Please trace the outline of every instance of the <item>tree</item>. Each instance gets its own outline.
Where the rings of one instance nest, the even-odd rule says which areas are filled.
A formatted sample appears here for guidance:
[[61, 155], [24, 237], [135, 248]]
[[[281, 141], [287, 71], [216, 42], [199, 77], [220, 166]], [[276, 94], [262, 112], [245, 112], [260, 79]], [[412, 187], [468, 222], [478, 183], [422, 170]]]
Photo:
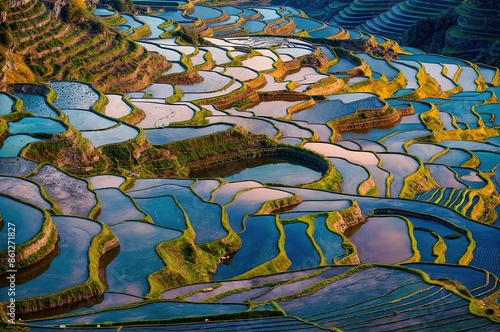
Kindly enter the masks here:
[[62, 8], [61, 13], [61, 19], [66, 22], [81, 22], [88, 13], [85, 0], [68, 0], [67, 5]]

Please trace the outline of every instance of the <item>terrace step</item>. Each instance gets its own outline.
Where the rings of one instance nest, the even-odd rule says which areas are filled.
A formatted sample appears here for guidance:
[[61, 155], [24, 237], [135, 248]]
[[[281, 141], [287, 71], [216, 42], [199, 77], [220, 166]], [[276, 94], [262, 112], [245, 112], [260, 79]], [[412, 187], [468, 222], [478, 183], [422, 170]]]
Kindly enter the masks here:
[[[425, 0], [406, 0], [400, 2], [388, 11], [383, 13], [377, 17], [367, 21], [359, 27], [362, 29], [370, 33], [377, 34], [394, 38], [400, 38], [407, 29], [421, 18], [435, 16], [446, 10], [448, 8], [457, 6], [463, 1], [457, 0], [453, 0], [442, 2], [437, 6], [432, 2]], [[397, 26], [392, 24], [391, 18], [395, 20], [399, 23]]]
[[400, 0], [391, 0], [382, 2], [378, 1], [366, 0], [354, 0], [350, 5], [339, 12], [334, 18], [335, 21], [345, 28], [351, 29], [359, 27], [363, 23], [370, 19], [374, 18], [378, 15], [387, 11], [394, 5], [400, 2]]
[[[479, 6], [474, 2], [467, 1], [460, 6], [457, 11], [459, 15], [457, 24], [447, 31], [444, 52], [446, 54], [460, 55], [472, 59], [476, 58], [483, 50], [491, 47], [500, 33], [500, 9], [492, 4], [488, 6], [484, 3]], [[455, 50], [468, 50], [466, 51], [457, 51]]]

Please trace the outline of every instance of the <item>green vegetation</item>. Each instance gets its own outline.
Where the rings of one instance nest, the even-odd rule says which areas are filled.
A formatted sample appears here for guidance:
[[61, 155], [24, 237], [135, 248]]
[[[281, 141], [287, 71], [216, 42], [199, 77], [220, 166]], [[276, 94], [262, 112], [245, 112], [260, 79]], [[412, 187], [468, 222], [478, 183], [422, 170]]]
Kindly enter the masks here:
[[[58, 232], [49, 214], [44, 210], [44, 219], [41, 231], [26, 243], [18, 244], [16, 247], [16, 257], [15, 268], [20, 269], [34, 264], [40, 261], [45, 257], [53, 252], [56, 248], [56, 244], [58, 240]], [[0, 251], [0, 260], [5, 262], [9, 256], [7, 250]], [[9, 264], [4, 263], [0, 269], [0, 273], [5, 273], [8, 269]], [[28, 203], [22, 202], [26, 204]]]
[[[500, 197], [495, 182], [498, 169], [482, 158], [494, 157], [499, 135], [498, 118], [490, 108], [440, 111], [438, 98], [473, 100], [478, 104], [498, 104], [498, 87], [485, 90], [500, 83], [500, 70], [467, 62], [432, 70], [441, 66], [437, 57], [410, 54], [389, 39], [351, 30], [352, 40], [344, 30], [307, 20], [305, 13], [288, 8], [267, 7], [266, 0], [250, 3], [255, 8], [229, 15], [229, 7], [214, 9], [215, 19], [194, 18], [195, 2], [167, 4], [187, 19], [181, 23], [165, 18], [163, 37], [172, 37], [167, 48], [178, 48], [171, 72], [169, 60], [131, 40], [143, 38], [156, 28], [147, 24], [130, 26], [124, 34], [117, 31], [128, 21], [118, 13], [103, 18], [91, 16], [87, 0], [68, 0], [59, 15], [52, 14], [49, 3], [33, 0], [12, 9], [0, 2], [0, 7], [0, 50], [0, 89], [46, 96], [39, 102], [58, 112], [54, 118], [65, 123], [67, 131], [56, 135], [33, 132], [16, 135], [9, 133], [9, 123], [35, 115], [24, 110], [23, 102], [0, 98], [0, 106], [8, 105], [0, 117], [0, 153], [15, 156], [0, 164], [6, 173], [40, 186], [40, 197], [44, 202], [42, 231], [18, 248], [16, 268], [28, 268], [26, 275], [41, 272], [57, 253], [58, 232], [51, 218], [63, 214], [64, 202], [55, 203], [50, 184], [34, 183], [31, 177], [45, 164], [33, 165], [31, 161], [49, 163], [76, 178], [107, 175], [90, 179], [86, 192], [95, 197], [80, 217], [105, 219], [110, 202], [126, 198], [123, 220], [135, 213], [158, 213], [170, 218], [165, 223], [155, 214], [130, 219], [151, 223], [158, 220], [158, 227], [171, 228], [178, 238], [164, 242], [156, 241], [149, 247], [158, 265], [142, 276], [144, 291], [138, 297], [146, 301], [110, 308], [117, 289], [109, 289], [110, 298], [96, 312], [134, 308], [160, 301], [163, 292], [179, 287], [177, 301], [214, 303], [231, 295], [238, 295], [243, 309], [243, 313], [164, 319], [105, 322], [105, 326], [189, 323], [216, 320], [238, 320], [292, 315], [281, 302], [304, 297], [358, 272], [361, 277], [372, 267], [410, 272], [430, 285], [439, 285], [443, 293], [452, 292], [473, 315], [486, 317], [492, 322], [500, 321], [495, 259], [500, 252], [493, 244], [497, 213]], [[440, 272], [466, 269], [470, 263], [485, 272], [485, 285], [472, 290], [452, 279], [432, 279], [417, 267], [372, 264], [361, 265], [356, 246], [343, 233], [367, 220], [362, 211], [374, 216], [397, 215], [406, 221], [413, 255], [403, 263], [419, 263], [422, 258], [417, 243], [422, 238], [427, 260], [444, 265], [431, 265]], [[102, 297], [107, 288], [105, 277], [119, 278], [105, 268], [119, 249], [113, 227], [101, 224], [101, 232], [93, 238], [88, 249], [89, 278], [80, 284], [54, 293], [17, 301], [18, 311], [47, 317], [49, 307], [68, 311], [87, 300]], [[264, 180], [229, 183], [223, 179], [187, 180], [192, 172], [260, 158], [296, 160], [323, 174], [318, 181], [291, 186], [273, 184], [273, 175]], [[260, 121], [247, 121], [249, 130], [238, 126], [208, 135], [153, 146], [145, 135], [171, 135], [167, 131], [136, 128], [147, 115], [131, 101], [142, 94], [152, 103], [167, 105], [173, 115], [178, 104], [197, 110], [191, 120], [169, 123], [182, 133], [217, 120], [222, 117], [251, 117]], [[420, 22], [405, 35], [419, 48], [460, 52], [460, 48], [446, 47], [449, 40], [466, 39], [481, 18], [464, 12], [481, 13], [480, 5], [494, 5], [490, 0], [470, 0], [458, 9]], [[212, 282], [206, 290], [195, 284], [211, 282], [222, 264], [235, 264], [244, 243], [229, 223], [244, 221], [249, 217], [264, 218], [273, 231], [275, 253], [229, 281]], [[107, 119], [92, 129], [92, 118], [76, 130], [70, 111], [55, 109], [57, 95], [45, 82], [52, 80], [85, 80], [100, 97], [88, 112], [89, 116]], [[326, 123], [291, 121], [293, 114], [314, 106], [317, 102], [337, 98], [346, 104], [355, 100], [362, 105], [349, 114]], [[293, 265], [285, 250], [287, 223], [300, 223], [297, 228], [319, 254], [309, 261], [297, 262], [314, 270], [286, 272]], [[216, 226], [222, 235], [203, 244], [204, 229], [195, 228], [210, 209], [191, 214], [193, 201], [201, 201], [217, 210]], [[132, 112], [116, 120], [105, 115], [107, 99], [103, 92], [119, 93]], [[279, 5], [322, 6], [314, 15], [326, 16], [348, 5], [348, 1], [284, 1]], [[92, 136], [124, 128], [133, 133], [121, 142], [99, 146]], [[212, 94], [210, 82], [203, 82], [202, 70], [216, 70], [223, 75], [233, 75]], [[131, 0], [92, 1], [92, 6], [105, 3], [120, 12], [136, 13]], [[383, 156], [402, 154], [415, 155], [397, 171]], [[264, 27], [264, 35], [245, 39], [245, 19]], [[323, 329], [329, 327], [295, 311], [290, 319]], [[399, 55], [404, 60], [422, 62], [405, 68], [416, 77], [405, 77], [406, 71], [392, 68]], [[328, 254], [315, 231], [316, 224], [334, 240]], [[363, 316], [355, 310], [366, 303], [346, 297], [346, 308], [354, 318]], [[166, 202], [160, 211], [149, 211], [148, 199], [157, 193]], [[347, 170], [345, 183], [332, 158], [343, 158], [347, 169], [351, 162], [353, 171]], [[224, 37], [239, 34], [238, 39], [221, 39], [225, 46], [202, 48], [217, 41], [204, 36]], [[460, 161], [438, 174], [438, 161], [456, 158]], [[500, 53], [500, 45], [493, 45], [481, 55], [487, 60]], [[440, 89], [441, 75], [453, 76], [446, 93]], [[364, 61], [359, 54], [364, 52], [386, 60], [379, 62]], [[457, 147], [443, 142], [471, 139], [471, 146]], [[17, 136], [22, 149], [18, 159], [10, 144]], [[261, 128], [271, 128], [273, 138], [250, 132]], [[239, 70], [235, 65], [250, 68], [254, 55], [263, 60], [250, 70]], [[141, 13], [158, 13], [163, 10], [145, 5], [139, 9]], [[311, 141], [318, 141], [316, 153], [300, 147]], [[256, 300], [260, 295], [279, 294], [281, 285], [287, 291], [267, 300]], [[424, 219], [426, 227], [415, 228], [410, 217]], [[153, 83], [172, 83], [174, 92], [159, 85], [143, 91]], [[266, 194], [279, 194], [286, 197], [262, 202]], [[398, 286], [403, 302], [414, 294], [404, 294], [405, 283]], [[339, 203], [345, 209], [328, 211], [329, 203]], [[341, 188], [351, 183], [358, 186], [344, 191], [358, 195], [345, 195]], [[463, 323], [479, 318], [460, 313]], [[416, 320], [411, 328], [420, 329], [427, 323]], [[246, 281], [240, 280], [280, 273], [280, 275]], [[296, 213], [292, 220], [279, 215], [286, 212]], [[344, 68], [333, 74], [328, 73], [333, 65]], [[376, 299], [395, 295], [394, 288]], [[347, 319], [343, 318], [338, 328], [349, 327]], [[477, 75], [473, 82], [464, 82], [467, 75]], [[0, 252], [0, 261], [9, 257], [6, 250]], [[26, 81], [39, 83], [22, 86], [11, 86]], [[0, 317], [7, 320], [4, 301]], [[73, 317], [87, 315], [80, 312], [62, 316]], [[322, 152], [333, 150], [330, 161]], [[228, 5], [226, 1], [214, 1], [209, 4]], [[434, 302], [427, 302], [423, 299], [422, 305], [432, 307]], [[22, 143], [36, 137], [43, 141]], [[369, 94], [380, 97], [375, 104]], [[401, 192], [390, 192], [401, 184]], [[474, 126], [466, 121], [478, 118]], [[451, 251], [460, 247], [460, 256]], [[310, 38], [325, 33], [324, 38]], [[300, 181], [302, 174], [292, 174]], [[317, 28], [307, 30], [308, 23]]]
[[418, 48], [428, 53], [440, 53], [445, 44], [446, 33], [448, 29], [457, 24], [458, 18], [458, 14], [455, 8], [450, 8], [437, 16], [424, 18], [420, 20], [406, 31], [402, 39], [402, 44]]
[[165, 263], [167, 267], [151, 275], [148, 280], [151, 287], [148, 297], [159, 298], [163, 292], [169, 289], [187, 284], [210, 281], [215, 273], [218, 265], [222, 263], [222, 258], [238, 250], [241, 246], [241, 240], [230, 227], [227, 217], [227, 213], [223, 209], [222, 219], [222, 223], [224, 227], [229, 233], [226, 237], [220, 240], [201, 245], [195, 244], [195, 239], [196, 235], [187, 215], [184, 211], [184, 215], [188, 226], [188, 228], [180, 238], [158, 244], [157, 251]]
[[102, 267], [100, 264], [100, 258], [113, 248], [118, 245], [118, 240], [116, 236], [109, 227], [101, 223], [102, 230], [98, 235], [93, 238], [89, 251], [89, 277], [87, 281], [83, 283], [61, 291], [42, 296], [34, 297], [16, 301], [16, 308], [18, 313], [30, 313], [80, 302], [81, 300], [93, 298], [99, 295], [102, 295], [106, 287], [101, 279], [99, 271]]

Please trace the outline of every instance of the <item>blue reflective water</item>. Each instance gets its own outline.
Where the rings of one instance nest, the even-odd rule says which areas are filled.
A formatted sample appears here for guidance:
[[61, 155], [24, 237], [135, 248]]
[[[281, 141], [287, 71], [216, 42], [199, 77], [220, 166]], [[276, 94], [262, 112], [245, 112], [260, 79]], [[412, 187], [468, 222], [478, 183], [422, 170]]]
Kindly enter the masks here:
[[[278, 241], [280, 234], [276, 224], [275, 216], [254, 216], [249, 218], [245, 222], [246, 228], [244, 232], [240, 234], [243, 245], [241, 249], [236, 252], [230, 265], [220, 265], [217, 270], [214, 280], [219, 280], [228, 279], [234, 277], [250, 270], [262, 264], [267, 262], [277, 256], [279, 252], [278, 247]], [[259, 240], [263, 238], [267, 240], [263, 242]]]
[[9, 122], [9, 129], [8, 129], [11, 134], [34, 134], [38, 133], [47, 134], [59, 134], [64, 132], [68, 129], [66, 125], [61, 121], [46, 118], [30, 117], [25, 117], [20, 120], [16, 122]]
[[19, 298], [25, 298], [43, 295], [62, 290], [84, 282], [89, 278], [89, 248], [93, 239], [101, 230], [101, 225], [94, 221], [86, 219], [66, 216], [53, 216], [52, 218], [58, 231], [60, 238], [58, 245], [60, 252], [52, 261], [49, 268], [36, 278], [20, 285], [16, 286], [16, 296]]
[[143, 296], [147, 294], [150, 287], [147, 279], [150, 274], [165, 267], [165, 265], [156, 250], [156, 246], [160, 243], [180, 237], [182, 232], [164, 228], [151, 224], [143, 222], [128, 221], [111, 227], [114, 233], [118, 236], [120, 243], [120, 252], [107, 267], [106, 272], [107, 280], [109, 287], [109, 291], [122, 292], [139, 296]]
[[40, 139], [34, 138], [30, 136], [22, 134], [18, 134], [20, 135], [15, 135], [7, 137], [2, 143], [0, 150], [0, 157], [15, 157], [19, 156], [21, 152], [29, 143], [34, 142], [40, 141]]
[[14, 224], [15, 231], [15, 243], [19, 246], [28, 241], [41, 231], [44, 218], [42, 211], [31, 206], [20, 202], [11, 197], [0, 194], [0, 211], [3, 221], [3, 226], [0, 230], [0, 235], [3, 240], [0, 243], [0, 251], [6, 250], [8, 246], [8, 233], [13, 231], [8, 228], [12, 227], [9, 223]]
[[156, 224], [181, 230], [185, 230], [187, 226], [183, 212], [177, 204], [172, 196], [163, 196], [159, 197], [138, 199], [135, 200], [139, 206], [151, 216]]
[[340, 255], [343, 255], [346, 251], [344, 247], [342, 247], [343, 240], [341, 236], [331, 231], [327, 226], [327, 216], [319, 216], [314, 223], [315, 227], [314, 234], [314, 238], [318, 244], [323, 253], [328, 264], [333, 264], [336, 257]]
[[8, 114], [12, 112], [12, 107], [14, 104], [14, 99], [5, 93], [0, 92], [0, 115], [3, 115]]
[[38, 117], [58, 117], [59, 113], [53, 108], [49, 106], [46, 100], [45, 96], [38, 95], [25, 93], [14, 93], [14, 97], [15, 96], [20, 99], [24, 102], [24, 110], [33, 114]]

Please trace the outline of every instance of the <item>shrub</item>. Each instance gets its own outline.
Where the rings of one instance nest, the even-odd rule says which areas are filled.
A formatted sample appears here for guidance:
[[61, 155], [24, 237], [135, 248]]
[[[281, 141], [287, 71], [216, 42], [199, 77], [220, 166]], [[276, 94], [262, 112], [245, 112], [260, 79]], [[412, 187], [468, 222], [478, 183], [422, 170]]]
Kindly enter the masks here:
[[8, 47], [9, 46], [13, 43], [13, 38], [9, 24], [6, 22], [4, 22], [0, 24], [0, 44]]
[[81, 22], [87, 14], [87, 10], [85, 0], [68, 0], [67, 5], [62, 8], [61, 13], [61, 19], [66, 22]]
[[82, 28], [87, 30], [91, 33], [94, 34], [98, 34], [104, 32], [107, 28], [108, 27], [104, 20], [98, 17], [96, 17], [90, 16], [86, 21], [81, 24]]

